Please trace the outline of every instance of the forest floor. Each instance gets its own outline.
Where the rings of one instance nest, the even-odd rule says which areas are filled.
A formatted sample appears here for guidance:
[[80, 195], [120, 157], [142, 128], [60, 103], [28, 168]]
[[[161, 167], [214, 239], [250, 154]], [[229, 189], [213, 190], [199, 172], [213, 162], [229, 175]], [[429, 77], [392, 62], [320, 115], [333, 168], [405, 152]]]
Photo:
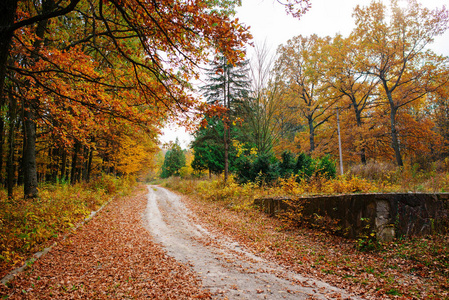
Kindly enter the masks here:
[[[445, 240], [419, 240], [423, 245], [400, 243], [388, 245], [390, 249], [382, 252], [366, 253], [356, 249], [353, 242], [314, 230], [302, 228], [288, 229], [280, 220], [271, 218], [256, 210], [233, 211], [220, 203], [179, 196], [162, 188], [141, 186], [129, 196], [114, 199], [94, 218], [56, 246], [48, 253], [15, 278], [8, 287], [0, 286], [0, 296], [4, 299], [190, 299], [194, 298], [241, 299], [361, 299], [448, 299], [447, 269], [443, 266], [448, 260]], [[433, 256], [418, 256], [415, 249], [432, 246]]]
[[289, 271], [276, 263], [271, 263], [248, 252], [239, 244], [217, 232], [213, 233], [206, 230], [192, 212], [185, 207], [180, 196], [163, 188], [153, 186], [141, 187], [130, 196], [115, 199], [90, 221], [65, 240], [56, 245], [44, 256], [15, 277], [9, 284], [9, 288], [2, 286], [0, 291], [3, 299], [187, 299], [200, 298], [233, 299], [355, 299], [342, 290], [321, 281]]
[[10, 288], [0, 284], [0, 299], [177, 299], [210, 298], [210, 292], [203, 288], [198, 276], [186, 265], [178, 262], [156, 243], [142, 221], [142, 217], [147, 205], [148, 190], [145, 186], [141, 186], [129, 196], [118, 197], [112, 201], [91, 220], [55, 246], [44, 256], [39, 259], [26, 270], [20, 273], [9, 283]]

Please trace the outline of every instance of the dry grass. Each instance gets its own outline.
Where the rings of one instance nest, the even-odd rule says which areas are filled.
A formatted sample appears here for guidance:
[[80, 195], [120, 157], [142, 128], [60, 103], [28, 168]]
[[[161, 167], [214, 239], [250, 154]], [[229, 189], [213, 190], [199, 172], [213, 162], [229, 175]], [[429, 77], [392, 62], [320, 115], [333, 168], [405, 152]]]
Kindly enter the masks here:
[[427, 192], [432, 193], [445, 192], [449, 192], [449, 159], [434, 163], [431, 167], [424, 169], [417, 164], [412, 166], [408, 165], [399, 168], [390, 163], [382, 162], [376, 162], [372, 161], [364, 165], [353, 165], [350, 169], [347, 176], [362, 178], [370, 181], [372, 187], [368, 192]]

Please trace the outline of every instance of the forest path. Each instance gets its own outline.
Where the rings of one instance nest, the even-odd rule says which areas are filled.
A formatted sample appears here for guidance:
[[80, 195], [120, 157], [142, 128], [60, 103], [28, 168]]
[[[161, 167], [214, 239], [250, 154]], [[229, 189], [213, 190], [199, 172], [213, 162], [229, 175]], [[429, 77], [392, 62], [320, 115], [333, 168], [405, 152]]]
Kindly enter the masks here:
[[144, 217], [144, 221], [148, 230], [152, 233], [156, 242], [160, 243], [170, 256], [183, 263], [189, 264], [201, 277], [204, 287], [209, 289], [215, 298], [244, 299], [357, 299], [340, 289], [318, 280], [306, 277], [289, 271], [277, 264], [269, 262], [252, 254], [237, 243], [226, 237], [214, 235], [201, 226], [193, 221], [193, 214], [183, 204], [180, 196], [163, 188], [155, 186], [148, 186], [148, 202]]

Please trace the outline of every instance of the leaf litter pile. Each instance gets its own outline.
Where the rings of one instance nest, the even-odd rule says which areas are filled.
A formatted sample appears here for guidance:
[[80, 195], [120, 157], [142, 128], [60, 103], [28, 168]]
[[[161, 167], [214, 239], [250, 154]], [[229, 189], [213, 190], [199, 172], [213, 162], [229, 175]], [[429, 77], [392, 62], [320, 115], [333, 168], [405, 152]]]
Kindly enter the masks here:
[[193, 196], [184, 199], [189, 209], [195, 212], [201, 223], [209, 224], [208, 231], [218, 231], [225, 235], [230, 236], [255, 254], [268, 260], [277, 262], [300, 274], [321, 280], [367, 299], [449, 299], [449, 236], [437, 236], [419, 239], [402, 240], [383, 245], [381, 249], [374, 251], [362, 251], [356, 247], [356, 241], [339, 237], [314, 229], [287, 226], [282, 220], [269, 217], [256, 209], [235, 210], [226, 202], [203, 200]]
[[191, 272], [189, 267], [179, 263], [165, 253], [160, 246], [154, 243], [151, 236], [142, 223], [142, 214], [146, 206], [146, 188], [142, 187], [131, 195], [115, 199], [92, 220], [78, 229], [75, 233], [57, 245], [46, 255], [37, 261], [24, 272], [18, 274], [16, 278], [10, 283], [10, 289], [1, 284], [0, 291], [1, 298], [14, 299], [177, 299], [210, 298], [209, 292], [202, 287], [196, 275]]

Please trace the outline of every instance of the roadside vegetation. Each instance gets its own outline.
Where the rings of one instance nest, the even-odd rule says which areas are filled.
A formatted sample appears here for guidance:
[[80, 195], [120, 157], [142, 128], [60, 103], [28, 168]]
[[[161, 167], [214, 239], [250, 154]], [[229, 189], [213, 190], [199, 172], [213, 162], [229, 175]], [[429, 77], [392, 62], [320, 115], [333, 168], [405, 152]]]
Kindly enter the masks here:
[[116, 195], [129, 193], [131, 189], [135, 184], [135, 180], [130, 177], [117, 178], [109, 175], [105, 175], [89, 182], [79, 183], [72, 185], [66, 182], [54, 184], [39, 185], [39, 197], [35, 199], [25, 199], [21, 188], [15, 188], [13, 199], [7, 197], [6, 190], [0, 190], [0, 277], [5, 276], [12, 268], [21, 266], [33, 254], [44, 249], [68, 234], [93, 211], [97, 210]]

